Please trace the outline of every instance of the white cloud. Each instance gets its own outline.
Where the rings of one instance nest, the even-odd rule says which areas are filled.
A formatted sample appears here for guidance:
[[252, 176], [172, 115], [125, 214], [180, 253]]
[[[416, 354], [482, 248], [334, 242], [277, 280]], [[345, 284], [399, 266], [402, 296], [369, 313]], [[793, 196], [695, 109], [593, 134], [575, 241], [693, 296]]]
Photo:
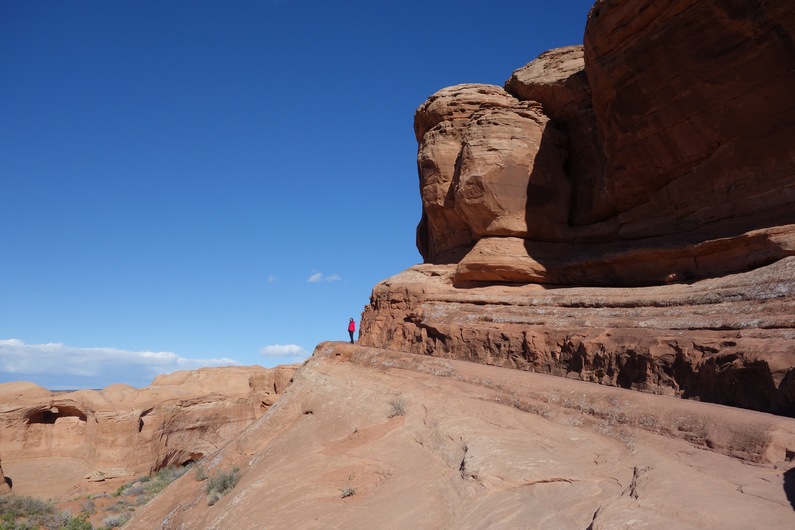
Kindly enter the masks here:
[[319, 272], [311, 274], [307, 281], [308, 283], [329, 282], [338, 281], [342, 279], [338, 274], [325, 275]]
[[60, 343], [28, 344], [18, 339], [0, 339], [0, 380], [56, 381], [55, 385], [38, 383], [51, 389], [69, 388], [102, 387], [115, 383], [123, 383], [141, 387], [148, 385], [155, 376], [179, 370], [216, 366], [239, 365], [237, 361], [227, 358], [193, 359], [183, 357], [171, 352], [133, 351], [103, 347], [73, 347]]
[[275, 283], [278, 279], [276, 276], [272, 275], [268, 275], [267, 279], [268, 283]]
[[265, 346], [261, 349], [260, 354], [265, 357], [283, 357], [304, 358], [308, 356], [308, 352], [300, 346], [293, 344], [282, 345], [278, 344]]

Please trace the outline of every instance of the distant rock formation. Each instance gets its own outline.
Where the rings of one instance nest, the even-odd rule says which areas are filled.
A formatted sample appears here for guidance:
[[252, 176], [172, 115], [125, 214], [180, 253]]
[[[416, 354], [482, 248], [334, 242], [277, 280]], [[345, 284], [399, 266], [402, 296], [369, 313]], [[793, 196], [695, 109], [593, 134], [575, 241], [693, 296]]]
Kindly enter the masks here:
[[441, 89], [418, 108], [414, 119], [423, 210], [416, 241], [425, 263], [378, 284], [363, 316], [361, 344], [552, 373], [628, 388], [695, 398], [795, 416], [795, 97], [795, 3], [677, 0], [624, 2], [599, 0], [589, 14], [583, 45], [551, 50], [512, 74], [504, 87], [470, 84]]
[[[159, 376], [147, 387], [138, 389], [125, 385], [111, 385], [100, 391], [51, 392], [31, 383], [0, 383], [0, 454], [16, 490], [28, 491], [23, 478], [11, 472], [22, 464], [52, 460], [58, 464], [69, 462], [61, 476], [51, 477], [69, 487], [78, 477], [93, 480], [148, 473], [169, 465], [184, 465], [214, 451], [268, 410], [289, 383], [297, 366], [290, 365], [267, 369], [260, 366], [207, 368], [191, 371], [181, 371]], [[40, 483], [43, 477], [27, 477]], [[70, 476], [79, 471], [80, 477]]]

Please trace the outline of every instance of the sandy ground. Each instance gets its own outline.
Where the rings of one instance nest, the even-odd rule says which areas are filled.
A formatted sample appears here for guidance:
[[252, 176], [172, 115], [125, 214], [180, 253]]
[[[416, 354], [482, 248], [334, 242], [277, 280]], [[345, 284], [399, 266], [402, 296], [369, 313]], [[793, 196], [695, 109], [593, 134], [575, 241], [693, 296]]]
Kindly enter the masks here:
[[42, 458], [2, 461], [4, 474], [13, 480], [13, 494], [21, 496], [33, 496], [43, 499], [57, 499], [67, 494], [74, 484], [81, 482], [92, 470], [80, 459], [60, 457], [47, 457]]
[[203, 485], [193, 474], [185, 475], [138, 512], [126, 528], [449, 528], [542, 528], [546, 529], [681, 528], [795, 528], [795, 488], [792, 468], [795, 451], [795, 420], [737, 409], [634, 392], [548, 376], [457, 361], [437, 359], [339, 343], [323, 343], [296, 376], [293, 385], [269, 412], [216, 454], [200, 462], [210, 476], [239, 465], [241, 478], [235, 489], [211, 507], [207, 503]]

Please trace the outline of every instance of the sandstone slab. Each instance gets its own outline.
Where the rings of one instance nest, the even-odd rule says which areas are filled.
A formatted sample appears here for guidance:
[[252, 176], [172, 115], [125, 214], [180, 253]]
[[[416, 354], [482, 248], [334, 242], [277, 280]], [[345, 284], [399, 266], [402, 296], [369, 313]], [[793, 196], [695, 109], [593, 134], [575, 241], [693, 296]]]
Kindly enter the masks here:
[[[186, 475], [136, 514], [125, 527], [135, 529], [164, 528], [344, 528], [614, 528], [629, 525], [653, 529], [684, 528], [714, 529], [785, 528], [795, 525], [794, 494], [788, 487], [793, 465], [787, 456], [795, 447], [795, 419], [634, 392], [502, 368], [339, 343], [321, 343], [278, 404], [237, 438], [205, 461], [210, 473], [240, 467], [239, 485], [214, 505], [208, 507], [201, 483]], [[393, 416], [396, 398], [404, 399], [403, 415]]]

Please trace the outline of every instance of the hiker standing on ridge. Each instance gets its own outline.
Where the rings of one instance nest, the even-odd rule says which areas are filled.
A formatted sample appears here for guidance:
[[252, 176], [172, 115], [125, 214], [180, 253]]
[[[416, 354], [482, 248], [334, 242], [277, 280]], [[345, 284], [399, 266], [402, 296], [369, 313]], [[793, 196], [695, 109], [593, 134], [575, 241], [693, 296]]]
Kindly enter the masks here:
[[355, 322], [353, 318], [350, 318], [348, 326], [348, 330], [350, 337], [350, 343], [353, 344], [354, 342], [354, 334], [356, 326]]

